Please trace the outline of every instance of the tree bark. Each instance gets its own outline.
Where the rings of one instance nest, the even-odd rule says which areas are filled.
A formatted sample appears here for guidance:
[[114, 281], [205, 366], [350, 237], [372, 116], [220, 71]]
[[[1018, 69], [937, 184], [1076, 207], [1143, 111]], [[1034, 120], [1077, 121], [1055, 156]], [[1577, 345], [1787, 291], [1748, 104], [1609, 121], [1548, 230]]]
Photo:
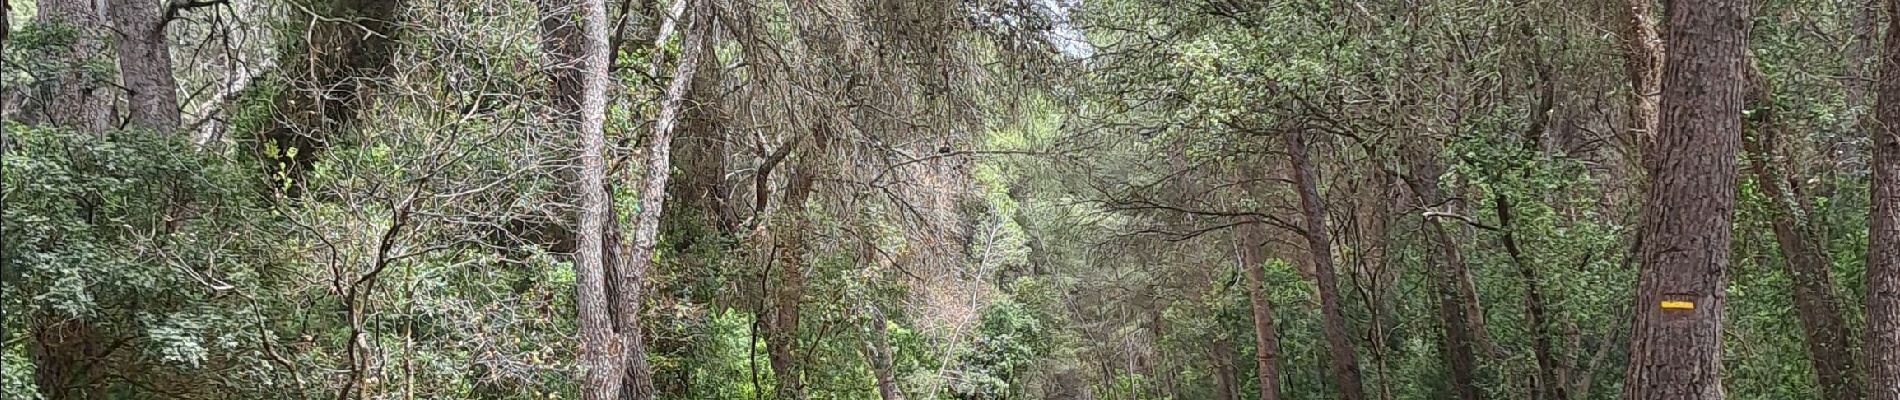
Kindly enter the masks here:
[[873, 374], [881, 400], [904, 400], [903, 396], [897, 385], [894, 367], [894, 355], [889, 343], [887, 322], [881, 309], [867, 300], [864, 310], [869, 318], [868, 322], [869, 339], [866, 345], [867, 358], [871, 365]]
[[42, 80], [43, 86], [28, 109], [29, 113], [24, 119], [30, 122], [41, 122], [99, 134], [112, 127], [111, 118], [115, 93], [106, 77], [95, 75], [85, 64], [110, 56], [105, 53], [108, 38], [103, 12], [95, 7], [96, 2], [89, 0], [40, 0], [36, 23], [64, 27], [72, 30], [74, 35], [65, 52], [58, 53], [55, 62], [61, 66]]
[[1326, 222], [1326, 206], [1317, 189], [1316, 175], [1303, 133], [1296, 130], [1290, 130], [1284, 133], [1294, 173], [1294, 181], [1299, 192], [1304, 223], [1304, 233], [1315, 270], [1321, 302], [1323, 329], [1329, 349], [1331, 374], [1342, 400], [1365, 400], [1365, 396], [1359, 367], [1347, 320], [1343, 314], [1336, 273], [1331, 257], [1332, 245]]
[[1868, 293], [1866, 301], [1869, 331], [1866, 345], [1872, 378], [1869, 398], [1873, 400], [1900, 400], [1900, 1], [1887, 0], [1889, 20], [1877, 95], [1879, 128], [1871, 131], [1873, 147], [1869, 236], [1867, 260]]
[[807, 232], [810, 226], [810, 218], [805, 209], [815, 189], [817, 177], [824, 171], [824, 156], [830, 139], [825, 127], [815, 127], [810, 147], [805, 148], [791, 174], [781, 207], [787, 218], [782, 226], [774, 227], [774, 246], [770, 268], [776, 269], [776, 289], [772, 297], [773, 303], [765, 320], [768, 357], [775, 377], [777, 400], [800, 400], [806, 398], [803, 388], [802, 363], [795, 354], [799, 343], [800, 309], [805, 288], [804, 266], [808, 251]]
[[172, 64], [165, 28], [157, 2], [145, 0], [111, 0], [109, 12], [117, 34], [118, 63], [124, 87], [128, 90], [127, 105], [130, 126], [167, 133], [176, 131], [180, 123], [180, 110], [177, 98], [177, 85], [173, 75]]
[[1650, 150], [1649, 170], [1653, 185], [1647, 194], [1641, 228], [1641, 266], [1624, 399], [1636, 400], [1723, 399], [1721, 383], [1721, 338], [1737, 174], [1735, 158], [1740, 146], [1744, 71], [1750, 6], [1747, 0], [1708, 0], [1677, 3], [1668, 8], [1667, 60], [1663, 78], [1661, 130]]
[[[1473, 334], [1465, 322], [1466, 315], [1459, 299], [1456, 278], [1453, 271], [1434, 268], [1430, 268], [1436, 294], [1436, 302], [1444, 335], [1444, 343], [1445, 355], [1451, 371], [1451, 381], [1447, 384], [1459, 400], [1475, 400], [1481, 398], [1476, 383], [1477, 351]], [[1428, 252], [1426, 258], [1450, 265], [1451, 261], [1439, 260], [1445, 256], [1445, 252]], [[1432, 230], [1435, 226], [1438, 234], [1444, 230], [1437, 222], [1427, 220], [1425, 229]]]
[[1232, 341], [1223, 336], [1218, 338], [1211, 344], [1209, 357], [1214, 365], [1213, 372], [1216, 379], [1215, 400], [1239, 400], [1239, 384], [1233, 358], [1236, 350]]
[[688, 20], [682, 39], [682, 54], [663, 93], [651, 137], [647, 138], [648, 144], [638, 198], [639, 206], [631, 250], [617, 271], [619, 291], [615, 306], [616, 323], [625, 351], [626, 388], [624, 398], [631, 400], [644, 400], [653, 398], [653, 384], [647, 363], [640, 319], [646, 276], [651, 268], [667, 193], [667, 184], [672, 171], [671, 150], [674, 129], [678, 121], [684, 98], [690, 89], [703, 52], [711, 24], [705, 11], [706, 1], [678, 0], [697, 5], [683, 17]]
[[618, 400], [622, 397], [624, 344], [615, 331], [614, 304], [608, 294], [607, 247], [613, 245], [604, 237], [612, 220], [606, 182], [604, 126], [608, 80], [607, 18], [604, 0], [543, 0], [535, 4], [541, 16], [544, 51], [554, 65], [550, 67], [554, 88], [555, 125], [575, 131], [579, 144], [579, 169], [574, 188], [578, 203], [574, 268], [576, 272], [576, 302], [581, 340], [580, 363], [582, 370], [581, 398], [588, 400]]
[[[1245, 273], [1252, 314], [1255, 344], [1256, 375], [1261, 400], [1276, 400], [1281, 399], [1278, 362], [1278, 343], [1271, 301], [1265, 292], [1264, 261], [1264, 236], [1260, 222], [1241, 226], [1239, 237], [1239, 266]], [[1230, 375], [1232, 366], [1228, 366]]]
[[1748, 86], [1744, 104], [1750, 112], [1746, 121], [1752, 129], [1744, 136], [1743, 148], [1748, 154], [1749, 167], [1772, 212], [1772, 229], [1782, 255], [1784, 268], [1793, 282], [1793, 298], [1806, 341], [1809, 358], [1824, 394], [1830, 399], [1856, 400], [1864, 396], [1843, 313], [1844, 309], [1831, 277], [1832, 258], [1806, 218], [1808, 211], [1795, 198], [1800, 181], [1774, 165], [1787, 165], [1772, 162], [1775, 142], [1786, 128], [1781, 125], [1773, 105], [1773, 87], [1751, 63], [1747, 70]]

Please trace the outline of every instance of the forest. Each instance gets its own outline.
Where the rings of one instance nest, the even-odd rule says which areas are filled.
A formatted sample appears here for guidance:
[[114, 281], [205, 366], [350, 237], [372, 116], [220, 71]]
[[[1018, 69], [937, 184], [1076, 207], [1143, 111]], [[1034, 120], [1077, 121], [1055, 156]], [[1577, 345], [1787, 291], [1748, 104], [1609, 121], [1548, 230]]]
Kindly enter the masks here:
[[0, 399], [1169, 400], [1900, 400], [1900, 0], [0, 0]]

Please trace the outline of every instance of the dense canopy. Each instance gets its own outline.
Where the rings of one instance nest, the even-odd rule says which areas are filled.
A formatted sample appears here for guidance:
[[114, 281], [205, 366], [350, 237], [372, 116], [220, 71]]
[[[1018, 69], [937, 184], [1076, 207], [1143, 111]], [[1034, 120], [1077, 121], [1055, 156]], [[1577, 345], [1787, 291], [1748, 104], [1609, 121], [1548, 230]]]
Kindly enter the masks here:
[[711, 0], [0, 0], [0, 399], [730, 399], [1028, 400], [1791, 399], [1900, 400], [1900, 0]]

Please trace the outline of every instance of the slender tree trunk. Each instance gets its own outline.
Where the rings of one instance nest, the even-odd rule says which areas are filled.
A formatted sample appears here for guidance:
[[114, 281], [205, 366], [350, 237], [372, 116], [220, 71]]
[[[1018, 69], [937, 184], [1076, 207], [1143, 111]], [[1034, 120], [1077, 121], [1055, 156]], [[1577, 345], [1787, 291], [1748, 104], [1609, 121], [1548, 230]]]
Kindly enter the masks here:
[[1245, 273], [1252, 314], [1255, 343], [1256, 376], [1261, 400], [1276, 400], [1281, 399], [1278, 360], [1278, 343], [1271, 301], [1265, 292], [1264, 263], [1265, 259], [1262, 228], [1259, 223], [1245, 225], [1240, 228], [1239, 243], [1239, 266]]
[[1794, 197], [1800, 181], [1784, 174], [1789, 172], [1773, 167], [1784, 163], [1773, 163], [1773, 145], [1784, 129], [1773, 106], [1773, 88], [1752, 64], [1748, 68], [1748, 89], [1745, 102], [1750, 112], [1747, 121], [1752, 129], [1744, 138], [1743, 147], [1748, 153], [1749, 165], [1755, 181], [1773, 210], [1772, 229], [1782, 255], [1785, 269], [1793, 282], [1793, 298], [1805, 337], [1809, 357], [1824, 394], [1830, 399], [1855, 400], [1863, 397], [1862, 387], [1843, 315], [1843, 306], [1831, 278], [1832, 259], [1806, 219], [1807, 211]]
[[130, 126], [170, 133], [176, 130], [180, 123], [180, 111], [177, 98], [177, 85], [173, 75], [172, 62], [158, 3], [146, 0], [111, 0], [109, 13], [114, 24], [118, 39], [117, 48], [121, 78], [124, 86], [129, 92], [127, 99]]
[[682, 52], [662, 96], [652, 135], [647, 140], [646, 159], [638, 197], [639, 209], [635, 217], [635, 231], [631, 248], [615, 278], [620, 289], [615, 300], [616, 327], [625, 350], [623, 367], [627, 374], [622, 398], [632, 400], [644, 400], [653, 398], [653, 385], [646, 357], [640, 320], [646, 276], [651, 268], [667, 193], [667, 183], [672, 171], [671, 150], [674, 129], [678, 122], [683, 100], [691, 88], [697, 68], [704, 55], [706, 36], [710, 34], [711, 23], [705, 10], [706, 1], [678, 0], [698, 5], [683, 16], [687, 21], [682, 40]]
[[1567, 387], [1564, 373], [1559, 372], [1550, 340], [1551, 331], [1546, 303], [1543, 296], [1541, 280], [1535, 266], [1527, 259], [1517, 241], [1514, 229], [1514, 208], [1508, 196], [1498, 192], [1495, 197], [1494, 205], [1500, 221], [1500, 228], [1503, 232], [1503, 244], [1518, 270], [1524, 289], [1524, 303], [1533, 345], [1533, 351], [1538, 367], [1537, 386], [1543, 399], [1566, 400], [1571, 397]]
[[1365, 396], [1359, 367], [1348, 323], [1343, 313], [1336, 274], [1331, 255], [1332, 245], [1326, 222], [1326, 206], [1317, 189], [1316, 175], [1303, 132], [1289, 131], [1284, 134], [1294, 173], [1294, 180], [1299, 192], [1303, 217], [1305, 221], [1303, 234], [1307, 240], [1317, 279], [1321, 301], [1323, 329], [1329, 349], [1331, 373], [1342, 400], [1365, 400]]
[[1629, 151], [1633, 159], [1641, 160], [1647, 157], [1640, 152], [1646, 152], [1658, 134], [1659, 128], [1661, 85], [1665, 59], [1663, 44], [1652, 20], [1651, 0], [1623, 0], [1619, 22], [1624, 50], [1624, 61], [1625, 73], [1631, 84], [1630, 107], [1628, 111], [1628, 131], [1620, 135]]
[[[1427, 214], [1423, 220], [1421, 227], [1432, 241], [1434, 249], [1428, 250], [1428, 259], [1443, 267], [1430, 269], [1438, 292], [1437, 304], [1445, 335], [1446, 360], [1451, 368], [1451, 387], [1460, 400], [1476, 400], [1481, 398], [1477, 380], [1479, 354], [1489, 350], [1482, 310], [1477, 298], [1475, 286], [1457, 240], [1450, 229], [1445, 227], [1438, 216]], [[1426, 208], [1447, 208], [1449, 203], [1439, 187], [1438, 177], [1443, 174], [1443, 168], [1438, 162], [1436, 155], [1422, 146], [1410, 145], [1404, 147], [1410, 167], [1401, 177]]]
[[781, 207], [787, 218], [785, 225], [774, 228], [775, 242], [772, 266], [777, 273], [773, 303], [766, 324], [767, 353], [775, 377], [777, 400], [800, 400], [806, 398], [803, 387], [802, 362], [797, 357], [796, 351], [799, 344], [800, 309], [805, 288], [804, 266], [808, 251], [807, 232], [810, 226], [810, 219], [805, 208], [815, 189], [817, 176], [824, 171], [824, 156], [829, 134], [819, 126], [811, 139], [811, 147], [805, 149], [791, 174]]
[[[544, 50], [553, 65], [550, 69], [554, 86], [553, 102], [558, 126], [575, 131], [579, 144], [579, 169], [574, 189], [578, 202], [575, 251], [576, 297], [581, 345], [580, 357], [582, 398], [588, 400], [619, 400], [622, 395], [624, 351], [622, 340], [615, 333], [614, 300], [608, 296], [607, 246], [614, 246], [604, 237], [612, 220], [606, 182], [604, 124], [608, 84], [606, 7], [603, 0], [542, 0], [536, 4], [541, 16]], [[634, 286], [623, 290], [638, 290]]]
[[1900, 1], [1887, 0], [1889, 22], [1877, 97], [1879, 129], [1872, 130], [1873, 147], [1869, 244], [1867, 259], [1868, 295], [1866, 302], [1869, 331], [1866, 345], [1872, 378], [1869, 398], [1873, 400], [1900, 400]]
[[881, 400], [903, 400], [904, 398], [897, 385], [895, 373], [894, 355], [889, 344], [887, 323], [883, 312], [875, 304], [868, 304], [868, 299], [864, 309], [869, 318], [867, 322], [870, 335], [866, 347], [867, 358], [870, 362], [873, 374]]
[[[1481, 397], [1476, 384], [1477, 351], [1473, 335], [1465, 321], [1464, 309], [1460, 303], [1456, 279], [1452, 271], [1428, 267], [1432, 272], [1440, 321], [1444, 332], [1445, 356], [1450, 367], [1452, 380], [1447, 384], [1459, 400], [1476, 400]], [[1425, 229], [1432, 230], [1435, 226], [1441, 234], [1443, 229], [1437, 222], [1427, 220]], [[1441, 259], [1445, 253], [1427, 253], [1427, 259]], [[1448, 265], [1452, 262], [1438, 260]]]
[[1647, 192], [1641, 232], [1641, 266], [1624, 397], [1631, 400], [1721, 399], [1721, 338], [1736, 184], [1736, 156], [1740, 146], [1744, 72], [1750, 6], [1747, 0], [1708, 0], [1673, 4], [1668, 11], [1667, 61], [1663, 77], [1661, 130], [1650, 150], [1649, 166], [1653, 187]]
[[1239, 400], [1239, 385], [1235, 365], [1234, 354], [1236, 350], [1232, 341], [1223, 336], [1211, 343], [1209, 356], [1213, 364], [1213, 373], [1216, 379], [1215, 400]]

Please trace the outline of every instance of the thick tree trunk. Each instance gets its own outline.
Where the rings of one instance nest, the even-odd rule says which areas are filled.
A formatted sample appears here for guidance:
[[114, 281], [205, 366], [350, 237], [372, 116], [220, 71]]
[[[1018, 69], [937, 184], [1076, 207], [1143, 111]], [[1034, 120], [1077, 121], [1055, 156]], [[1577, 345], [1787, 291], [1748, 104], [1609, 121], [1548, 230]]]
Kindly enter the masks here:
[[1867, 257], [1868, 297], [1866, 301], [1869, 331], [1866, 343], [1872, 380], [1868, 398], [1875, 400], [1900, 400], [1900, 1], [1887, 0], [1889, 22], [1877, 97], [1879, 129], [1872, 130], [1873, 147], [1869, 244]]
[[85, 66], [109, 56], [105, 53], [110, 32], [106, 31], [103, 11], [95, 7], [96, 2], [89, 0], [46, 0], [39, 2], [36, 23], [67, 27], [75, 32], [69, 47], [54, 61], [61, 66], [42, 80], [43, 86], [26, 110], [27, 122], [42, 122], [84, 131], [102, 133], [112, 127], [111, 118], [116, 91], [108, 80], [110, 76], [100, 76]]
[[1359, 367], [1350, 329], [1343, 313], [1336, 274], [1331, 255], [1332, 249], [1330, 234], [1327, 229], [1325, 204], [1318, 192], [1314, 167], [1302, 132], [1291, 130], [1283, 134], [1290, 154], [1295, 183], [1299, 192], [1304, 223], [1304, 233], [1315, 270], [1321, 302], [1323, 330], [1328, 344], [1332, 377], [1342, 400], [1365, 400], [1365, 396]]
[[1668, 11], [1667, 60], [1663, 78], [1661, 130], [1648, 154], [1652, 189], [1647, 192], [1642, 225], [1641, 266], [1624, 397], [1631, 400], [1721, 399], [1721, 338], [1737, 174], [1735, 158], [1740, 147], [1744, 71], [1750, 8], [1747, 0], [1708, 0], [1673, 4]]
[[1745, 100], [1751, 132], [1745, 135], [1743, 144], [1755, 182], [1767, 199], [1773, 214], [1772, 229], [1783, 257], [1784, 267], [1794, 284], [1793, 298], [1805, 337], [1809, 357], [1824, 394], [1830, 399], [1855, 400], [1863, 397], [1863, 391], [1843, 314], [1844, 309], [1831, 277], [1832, 258], [1806, 219], [1808, 212], [1795, 198], [1800, 180], [1783, 175], [1789, 173], [1774, 166], [1786, 163], [1774, 163], [1774, 143], [1784, 130], [1773, 107], [1773, 88], [1752, 64], [1747, 71], [1749, 86]]
[[312, 167], [318, 156], [339, 133], [353, 125], [366, 87], [387, 74], [399, 43], [397, 19], [408, 0], [332, 0], [310, 7], [323, 18], [315, 18], [305, 34], [306, 40], [294, 41], [296, 47], [280, 55], [280, 71], [291, 72], [285, 86], [273, 100], [275, 116], [263, 120], [256, 137], [256, 150], [266, 161], [269, 174], [290, 198], [302, 195], [303, 174]]
[[121, 78], [124, 86], [129, 92], [127, 99], [130, 126], [168, 133], [175, 131], [180, 123], [180, 112], [177, 96], [177, 85], [173, 76], [172, 63], [158, 2], [146, 0], [111, 0], [109, 13], [114, 24], [118, 39], [117, 48]]
[[28, 345], [28, 352], [34, 368], [34, 381], [40, 396], [47, 400], [105, 399], [106, 389], [104, 383], [105, 369], [99, 358], [106, 356], [106, 351], [98, 333], [85, 321], [49, 314], [36, 315], [32, 341]]
[[1264, 245], [1265, 236], [1259, 223], [1242, 226], [1238, 238], [1240, 268], [1244, 271], [1251, 308], [1254, 329], [1256, 374], [1261, 400], [1276, 400], [1281, 399], [1278, 360], [1278, 343], [1271, 301], [1265, 292], [1264, 264], [1265, 260]]
[[[76, 33], [62, 58], [55, 60], [61, 67], [50, 73], [32, 106], [28, 108], [27, 120], [102, 135], [109, 129], [113, 95], [108, 82], [90, 72], [86, 64], [107, 56], [104, 52], [107, 38], [102, 15], [90, 0], [46, 0], [38, 2], [37, 23], [68, 27]], [[31, 318], [33, 336], [27, 346], [39, 394], [48, 400], [102, 399], [105, 394], [103, 364], [97, 359], [105, 355], [103, 337], [88, 321], [54, 313], [39, 313]]]
[[618, 400], [622, 397], [624, 347], [615, 331], [614, 300], [608, 296], [607, 246], [615, 246], [604, 237], [612, 220], [606, 182], [605, 145], [603, 128], [609, 83], [606, 8], [603, 0], [542, 0], [536, 4], [541, 16], [546, 55], [554, 65], [549, 68], [553, 79], [555, 120], [558, 126], [575, 131], [579, 144], [579, 170], [573, 190], [578, 202], [574, 267], [576, 271], [576, 298], [581, 344], [579, 364], [582, 368], [581, 398], [588, 400]]

